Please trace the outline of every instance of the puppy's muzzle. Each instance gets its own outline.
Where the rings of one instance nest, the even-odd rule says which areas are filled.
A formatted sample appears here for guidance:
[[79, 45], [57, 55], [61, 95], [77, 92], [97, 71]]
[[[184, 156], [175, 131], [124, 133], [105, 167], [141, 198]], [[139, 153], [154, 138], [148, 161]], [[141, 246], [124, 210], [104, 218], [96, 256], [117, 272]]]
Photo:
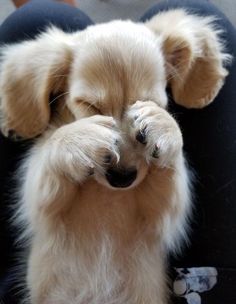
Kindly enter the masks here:
[[106, 178], [109, 183], [112, 187], [121, 188], [125, 188], [130, 186], [135, 180], [137, 176], [137, 172], [136, 168], [120, 169], [122, 168], [109, 168], [106, 173]]

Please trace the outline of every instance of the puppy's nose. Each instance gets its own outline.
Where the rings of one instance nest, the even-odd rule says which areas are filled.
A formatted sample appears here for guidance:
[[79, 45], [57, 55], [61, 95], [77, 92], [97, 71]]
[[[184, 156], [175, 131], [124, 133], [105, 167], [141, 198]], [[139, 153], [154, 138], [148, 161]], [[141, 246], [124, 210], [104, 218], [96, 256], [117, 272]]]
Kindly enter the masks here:
[[124, 188], [129, 186], [133, 183], [137, 176], [137, 172], [136, 168], [121, 169], [115, 168], [109, 168], [106, 173], [106, 177], [111, 186], [118, 188]]

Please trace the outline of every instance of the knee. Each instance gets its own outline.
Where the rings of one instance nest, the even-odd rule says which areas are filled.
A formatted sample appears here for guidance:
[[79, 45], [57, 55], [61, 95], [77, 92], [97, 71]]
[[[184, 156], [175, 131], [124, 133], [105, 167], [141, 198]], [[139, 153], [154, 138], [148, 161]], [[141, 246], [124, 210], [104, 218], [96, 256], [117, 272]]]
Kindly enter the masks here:
[[163, 11], [175, 9], [186, 9], [189, 13], [198, 15], [203, 16], [216, 16], [216, 20], [215, 22], [217, 26], [223, 30], [221, 35], [223, 40], [226, 42], [227, 47], [227, 51], [235, 56], [236, 36], [236, 32], [234, 27], [223, 13], [213, 4], [206, 0], [171, 0], [167, 1], [163, 1], [155, 5], [151, 8], [142, 16], [141, 21], [144, 22], [150, 19], [155, 15]]
[[35, 38], [35, 36], [44, 30], [50, 25], [52, 24], [64, 30], [69, 32], [77, 30], [81, 30], [85, 28], [92, 23], [91, 19], [88, 16], [78, 9], [67, 4], [49, 0], [35, 1], [31, 1], [25, 5], [13, 12], [3, 23], [0, 28], [0, 43], [14, 43], [29, 39]]
[[144, 21], [149, 19], [156, 14], [162, 11], [167, 11], [165, 10], [184, 8], [193, 13], [204, 16], [211, 15], [216, 15], [220, 17], [221, 18], [226, 18], [220, 10], [214, 5], [206, 0], [200, 0], [202, 1], [196, 0], [172, 0], [168, 1], [163, 1], [155, 5], [151, 8], [142, 16], [141, 20]]

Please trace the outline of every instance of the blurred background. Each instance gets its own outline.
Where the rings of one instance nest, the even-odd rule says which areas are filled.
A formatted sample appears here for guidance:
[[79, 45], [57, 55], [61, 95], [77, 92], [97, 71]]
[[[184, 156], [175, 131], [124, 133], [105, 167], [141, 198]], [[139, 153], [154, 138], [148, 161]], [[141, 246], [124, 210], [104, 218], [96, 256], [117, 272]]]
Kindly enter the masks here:
[[[78, 7], [86, 13], [96, 22], [102, 22], [117, 18], [130, 19], [136, 20], [150, 7], [154, 4], [161, 1], [159, 0], [76, 0]], [[236, 0], [209, 0], [221, 9], [231, 21], [236, 27]], [[12, 0], [0, 0], [0, 25], [6, 17], [15, 9], [11, 1]]]

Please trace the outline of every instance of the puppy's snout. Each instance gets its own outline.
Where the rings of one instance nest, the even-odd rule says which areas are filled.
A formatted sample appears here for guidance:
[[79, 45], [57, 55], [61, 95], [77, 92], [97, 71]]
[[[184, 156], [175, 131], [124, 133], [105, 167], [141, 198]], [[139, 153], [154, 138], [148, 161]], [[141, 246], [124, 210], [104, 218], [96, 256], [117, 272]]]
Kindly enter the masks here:
[[120, 168], [109, 168], [106, 173], [106, 176], [107, 180], [111, 186], [118, 188], [125, 188], [131, 185], [135, 180], [137, 176], [137, 169], [135, 168], [122, 169]]

